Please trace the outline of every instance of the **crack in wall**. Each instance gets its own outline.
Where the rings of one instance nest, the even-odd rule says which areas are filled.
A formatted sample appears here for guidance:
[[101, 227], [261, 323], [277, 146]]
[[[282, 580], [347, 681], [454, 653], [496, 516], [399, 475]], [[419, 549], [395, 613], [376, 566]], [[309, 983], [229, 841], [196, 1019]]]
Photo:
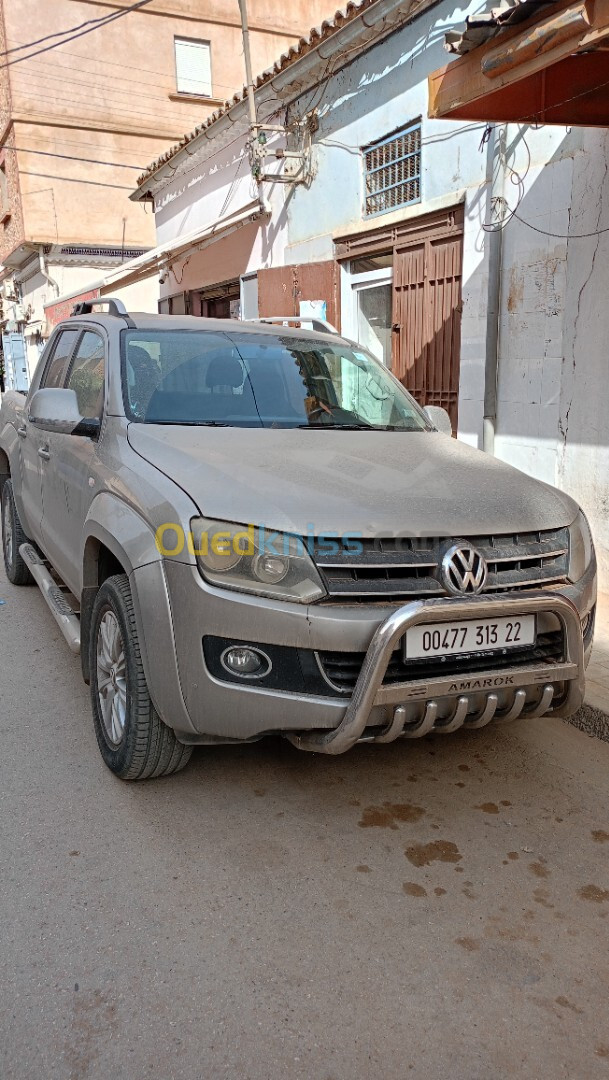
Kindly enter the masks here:
[[[577, 340], [579, 323], [582, 312], [582, 305], [584, 292], [590, 283], [594, 274], [601, 239], [600, 235], [597, 235], [589, 271], [579, 290], [575, 317], [573, 325], [572, 352], [570, 374], [570, 400], [563, 416], [559, 417], [558, 426], [563, 442], [563, 452], [565, 451], [568, 438], [570, 414], [575, 394], [574, 388], [575, 376], [577, 365]], [[608, 145], [605, 141], [603, 152], [604, 156], [604, 173], [598, 189], [598, 211], [595, 229], [599, 231], [603, 210], [603, 196], [609, 170], [609, 162], [607, 156]], [[592, 185], [587, 178], [584, 193], [592, 193]], [[570, 244], [575, 242], [574, 238], [567, 241], [567, 263]]]

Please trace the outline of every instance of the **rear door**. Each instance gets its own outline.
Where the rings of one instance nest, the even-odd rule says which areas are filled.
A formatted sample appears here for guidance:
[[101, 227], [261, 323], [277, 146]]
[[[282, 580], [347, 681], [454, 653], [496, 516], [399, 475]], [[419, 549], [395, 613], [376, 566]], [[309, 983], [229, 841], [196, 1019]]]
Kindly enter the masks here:
[[[17, 430], [20, 438], [21, 474], [21, 498], [28, 534], [45, 549], [42, 534], [43, 505], [42, 500], [42, 477], [49, 464], [48, 450], [49, 434], [29, 423], [27, 404], [23, 422]], [[55, 340], [38, 388], [61, 387], [69, 365], [70, 357], [80, 331], [69, 329], [60, 332]]]
[[[92, 464], [97, 452], [97, 441], [85, 436], [54, 433], [46, 433], [49, 459], [42, 469], [42, 494], [43, 512], [42, 527], [44, 547], [57, 571], [76, 596], [80, 587], [82, 532], [91, 497], [89, 482]], [[106, 342], [99, 331], [85, 328], [78, 336], [78, 340], [63, 378], [62, 386], [76, 391], [81, 417], [101, 420], [104, 404], [106, 363]]]

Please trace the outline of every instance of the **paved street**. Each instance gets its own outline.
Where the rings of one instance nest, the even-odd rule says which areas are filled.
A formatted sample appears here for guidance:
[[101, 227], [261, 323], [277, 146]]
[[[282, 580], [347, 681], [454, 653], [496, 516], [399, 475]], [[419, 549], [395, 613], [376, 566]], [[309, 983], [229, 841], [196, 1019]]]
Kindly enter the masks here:
[[548, 720], [385, 747], [359, 748], [341, 759], [306, 756], [279, 742], [197, 752], [186, 772], [162, 781], [125, 785], [105, 770], [95, 744], [86, 687], [36, 589], [14, 589], [0, 576], [2, 868], [0, 1077], [4, 1080], [291, 1078], [445, 1077], [473, 1080], [508, 1077], [606, 1077], [609, 1070], [607, 934], [609, 930], [609, 746], [561, 723]]

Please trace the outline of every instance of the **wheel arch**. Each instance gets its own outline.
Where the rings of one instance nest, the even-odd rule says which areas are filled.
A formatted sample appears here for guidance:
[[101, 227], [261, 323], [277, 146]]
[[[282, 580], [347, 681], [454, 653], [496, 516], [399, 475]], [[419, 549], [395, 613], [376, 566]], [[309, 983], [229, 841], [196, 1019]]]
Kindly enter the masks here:
[[[137, 512], [115, 496], [108, 493], [101, 493], [92, 503], [84, 526], [83, 545], [81, 601], [81, 661], [84, 680], [88, 683], [90, 679], [89, 660], [89, 647], [91, 616], [96, 594], [105, 580], [117, 574], [125, 574], [129, 577], [132, 589], [136, 589], [131, 575], [136, 567], [161, 559], [151, 528]], [[146, 667], [143, 627], [138, 625], [143, 652], [143, 659]], [[137, 613], [139, 609], [137, 598], [134, 594], [134, 605]]]
[[1, 495], [4, 484], [11, 476], [10, 461], [7, 453], [0, 447], [0, 495]]

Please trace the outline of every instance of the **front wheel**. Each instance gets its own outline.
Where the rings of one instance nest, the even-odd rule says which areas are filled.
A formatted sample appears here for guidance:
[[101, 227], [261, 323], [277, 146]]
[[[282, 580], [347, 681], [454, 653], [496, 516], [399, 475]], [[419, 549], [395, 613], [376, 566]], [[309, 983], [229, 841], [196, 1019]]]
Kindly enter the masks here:
[[158, 716], [149, 695], [142, 661], [129, 581], [126, 575], [117, 575], [106, 580], [97, 594], [93, 608], [89, 649], [92, 706], [95, 732], [100, 751], [107, 766], [121, 779], [144, 779], [168, 775], [182, 769], [190, 759], [192, 748], [179, 743], [174, 733]]
[[2, 496], [2, 542], [4, 562], [7, 576], [9, 581], [16, 586], [31, 585], [34, 580], [27, 565], [20, 554], [20, 546], [27, 540], [20, 521], [15, 503], [11, 480], [6, 480], [3, 487]]

